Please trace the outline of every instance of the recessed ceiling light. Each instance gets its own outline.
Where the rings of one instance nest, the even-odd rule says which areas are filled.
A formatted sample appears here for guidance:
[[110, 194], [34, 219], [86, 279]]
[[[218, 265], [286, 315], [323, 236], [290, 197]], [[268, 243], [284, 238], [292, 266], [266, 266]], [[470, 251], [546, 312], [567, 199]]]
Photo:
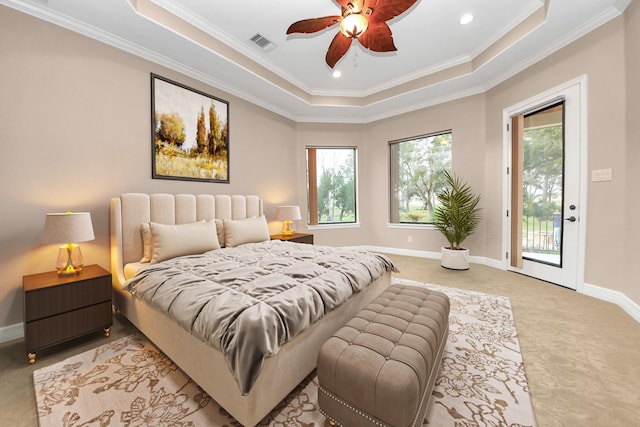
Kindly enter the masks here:
[[334, 78], [337, 78], [341, 77], [341, 72], [338, 70], [334, 70], [332, 75], [333, 75]]
[[460, 21], [459, 21], [461, 25], [465, 25], [468, 24], [473, 21], [474, 18], [472, 14], [466, 14], [461, 17]]

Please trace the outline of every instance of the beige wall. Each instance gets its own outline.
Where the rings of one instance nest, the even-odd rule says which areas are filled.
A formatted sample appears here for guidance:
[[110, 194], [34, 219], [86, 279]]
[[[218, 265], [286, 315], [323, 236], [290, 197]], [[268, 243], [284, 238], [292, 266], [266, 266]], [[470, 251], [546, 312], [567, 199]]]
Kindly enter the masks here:
[[634, 1], [625, 13], [625, 21], [626, 97], [626, 163], [627, 173], [626, 178], [627, 186], [625, 194], [626, 201], [624, 242], [626, 268], [624, 280], [626, 284], [624, 293], [630, 298], [640, 304], [640, 263], [638, 259], [640, 252], [640, 130], [638, 119], [640, 115], [640, 42], [640, 2]]
[[[297, 126], [298, 159], [297, 166], [298, 182], [297, 189], [300, 206], [304, 208], [306, 206], [307, 194], [306, 167], [306, 147], [316, 146], [343, 147], [356, 147], [358, 152], [357, 165], [358, 174], [357, 178], [358, 184], [358, 206], [361, 222], [367, 222], [368, 213], [362, 207], [361, 203], [368, 198], [369, 186], [366, 177], [369, 166], [362, 155], [367, 152], [367, 144], [363, 136], [362, 126], [354, 124], [334, 124], [300, 123]], [[369, 240], [362, 227], [348, 227], [350, 228], [329, 229], [315, 228], [311, 231], [314, 235], [315, 244], [342, 246], [363, 244]], [[304, 221], [299, 221], [302, 227], [298, 227], [298, 231], [304, 228]]]
[[[625, 21], [622, 17], [612, 21], [497, 87], [487, 92], [487, 144], [497, 149], [502, 143], [502, 129], [499, 116], [504, 108], [564, 82], [585, 74], [587, 78], [587, 134], [588, 144], [587, 223], [585, 277], [586, 283], [622, 292], [631, 298], [633, 294], [633, 281], [621, 250], [634, 237], [625, 230], [624, 223], [628, 207], [627, 196], [633, 192], [628, 185], [626, 162], [628, 157], [625, 111]], [[612, 168], [614, 180], [607, 182], [590, 182], [590, 170]], [[495, 241], [487, 243], [489, 257], [499, 253], [500, 243]], [[487, 165], [487, 171], [495, 171], [495, 167]]]
[[[364, 125], [294, 123], [212, 87], [100, 43], [4, 7], [0, 6], [0, 112], [2, 155], [0, 159], [0, 268], [4, 273], [0, 285], [0, 327], [22, 322], [22, 275], [51, 270], [58, 249], [40, 244], [45, 212], [66, 210], [91, 211], [97, 240], [81, 245], [87, 262], [109, 267], [107, 199], [125, 191], [158, 192], [256, 193], [265, 198], [268, 217], [272, 218], [278, 203], [306, 204], [305, 145], [358, 146], [360, 227], [314, 231], [317, 243], [339, 245], [370, 245], [420, 251], [438, 251], [444, 240], [437, 231], [388, 228], [388, 141], [452, 128], [454, 141], [454, 169], [481, 193], [484, 221], [479, 231], [467, 241], [473, 255], [499, 260], [502, 253], [502, 113], [503, 109], [585, 73], [588, 77], [588, 169], [613, 168], [614, 181], [588, 184], [586, 282], [623, 293], [639, 304], [638, 273], [640, 195], [634, 185], [640, 181], [640, 133], [634, 125], [640, 112], [639, 92], [640, 50], [640, 8], [634, 2], [624, 16], [607, 24], [486, 93]], [[151, 179], [150, 150], [150, 76], [153, 72], [230, 101], [231, 184], [213, 184]], [[272, 223], [272, 232], [280, 225]]]
[[[407, 250], [426, 251], [439, 251], [445, 241], [437, 230], [389, 228], [389, 154], [388, 141], [452, 129], [454, 169], [476, 189], [482, 192], [484, 177], [483, 162], [478, 160], [484, 158], [484, 109], [483, 96], [479, 95], [364, 125], [298, 124], [299, 159], [302, 164], [298, 171], [300, 181], [304, 182], [306, 175], [304, 164], [304, 147], [313, 145], [354, 146], [358, 147], [358, 176], [359, 228], [314, 229], [316, 243], [334, 245], [374, 245]], [[483, 253], [484, 234], [481, 230], [467, 241], [470, 248], [479, 256]], [[299, 200], [306, 200], [306, 186], [299, 186]], [[408, 242], [409, 235], [413, 238], [413, 243]]]
[[[267, 216], [273, 218], [276, 204], [296, 202], [296, 190], [288, 184], [296, 179], [296, 168], [277, 166], [295, 164], [296, 128], [295, 123], [209, 86], [95, 41], [0, 5], [0, 114], [1, 131], [0, 180], [0, 269], [3, 273], [0, 282], [0, 327], [22, 322], [22, 275], [52, 270], [57, 253], [56, 245], [40, 245], [45, 213], [70, 210], [91, 212], [96, 239], [81, 245], [86, 264], [96, 263], [109, 269], [108, 232], [108, 198], [128, 191], [177, 193], [258, 194], [265, 198]], [[230, 185], [151, 179], [150, 100], [150, 72], [156, 73], [230, 102]]]
[[[389, 213], [389, 141], [436, 132], [448, 130], [452, 130], [452, 153], [454, 170], [478, 192], [482, 194], [484, 186], [484, 171], [482, 161], [477, 161], [484, 157], [484, 103], [482, 94], [373, 123], [366, 126], [366, 140], [371, 145], [367, 161], [371, 166], [371, 173], [367, 178], [376, 192], [364, 205], [371, 214], [372, 220], [366, 232], [375, 237], [378, 245], [402, 249], [439, 252], [446, 241], [437, 230], [387, 228]], [[464, 243], [475, 255], [482, 256], [484, 252], [484, 226]], [[485, 216], [486, 202], [483, 198], [480, 204]], [[410, 235], [413, 243], [407, 242]]]
[[[604, 242], [608, 248], [612, 230], [621, 226], [621, 215], [623, 211], [624, 177], [624, 66], [622, 20], [617, 19], [595, 31], [488, 92], [487, 97], [487, 144], [497, 149], [503, 145], [501, 116], [503, 109], [560, 84], [587, 74], [587, 110], [588, 170], [612, 167], [615, 179], [610, 182], [588, 183], [586, 282], [602, 284], [596, 272], [604, 270], [601, 265], [618, 266], [618, 259], [610, 249], [599, 250]], [[499, 242], [494, 242], [489, 251], [495, 257], [500, 249]], [[487, 166], [487, 170], [495, 170], [493, 166]]]
[[[640, 157], [639, 132], [633, 125], [640, 109], [639, 98], [627, 94], [639, 93], [640, 60], [638, 39], [640, 30], [639, 6], [634, 3], [623, 17], [619, 17], [485, 93], [365, 125], [362, 131], [362, 143], [359, 155], [360, 165], [366, 165], [366, 171], [360, 170], [361, 230], [325, 230], [322, 235], [323, 244], [365, 244], [409, 250], [437, 252], [444, 241], [438, 232], [429, 230], [388, 228], [388, 141], [448, 129], [453, 129], [454, 153], [454, 169], [482, 193], [483, 223], [480, 230], [466, 242], [472, 254], [498, 261], [502, 259], [503, 203], [503, 110], [582, 75], [587, 75], [587, 145], [587, 206], [583, 208], [587, 218], [585, 283], [620, 292], [640, 304], [640, 292], [637, 279], [640, 269], [636, 260], [640, 243], [639, 222], [636, 215], [640, 207], [640, 197], [633, 183], [639, 182], [640, 170], [637, 166]], [[321, 139], [327, 127], [319, 125], [306, 127], [299, 125], [298, 143], [311, 139]], [[609, 182], [590, 182], [591, 169], [612, 168], [614, 179]], [[304, 179], [304, 169], [299, 169], [299, 178]], [[413, 236], [413, 244], [406, 241], [409, 236]], [[351, 137], [344, 133], [338, 139]], [[630, 255], [622, 254], [626, 247]]]

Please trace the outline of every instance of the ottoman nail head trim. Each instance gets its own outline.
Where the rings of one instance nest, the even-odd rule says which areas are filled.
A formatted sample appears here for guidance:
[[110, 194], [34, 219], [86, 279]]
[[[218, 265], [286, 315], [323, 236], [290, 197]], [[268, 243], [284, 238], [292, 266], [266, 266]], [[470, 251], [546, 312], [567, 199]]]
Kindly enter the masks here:
[[[320, 386], [319, 390], [327, 395], [328, 397], [345, 406], [350, 410], [356, 413], [367, 420], [375, 425], [382, 427], [387, 427], [387, 426], [374, 419], [367, 414], [361, 411], [357, 408], [344, 401], [326, 390]], [[322, 408], [320, 408], [320, 412], [326, 417], [330, 420], [336, 425], [342, 426], [342, 424], [335, 420], [329, 415], [324, 412]]]

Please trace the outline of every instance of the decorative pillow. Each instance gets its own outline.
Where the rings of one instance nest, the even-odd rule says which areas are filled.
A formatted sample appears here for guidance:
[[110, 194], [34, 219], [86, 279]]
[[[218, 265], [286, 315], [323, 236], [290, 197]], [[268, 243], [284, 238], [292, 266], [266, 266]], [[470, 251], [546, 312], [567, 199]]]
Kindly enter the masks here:
[[220, 248], [217, 236], [215, 221], [202, 221], [193, 223], [173, 225], [155, 223], [151, 222], [150, 227], [152, 238], [152, 246], [151, 263], [157, 263], [172, 258], [185, 255], [197, 254]]
[[266, 241], [270, 239], [270, 237], [266, 218], [263, 214], [261, 217], [238, 220], [223, 219], [224, 227], [225, 241], [226, 247], [234, 247], [242, 244]]
[[220, 245], [220, 247], [225, 247], [224, 223], [222, 219], [215, 219], [218, 241]]
[[152, 237], [150, 229], [150, 223], [141, 223], [141, 232], [143, 244], [143, 255], [140, 261], [142, 263], [146, 263], [150, 262], [151, 258], [152, 248]]

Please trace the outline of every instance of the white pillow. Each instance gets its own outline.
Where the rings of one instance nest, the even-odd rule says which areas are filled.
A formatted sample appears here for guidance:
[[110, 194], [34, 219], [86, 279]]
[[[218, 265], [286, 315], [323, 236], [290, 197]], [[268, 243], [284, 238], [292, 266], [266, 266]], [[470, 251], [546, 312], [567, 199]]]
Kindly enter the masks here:
[[220, 248], [217, 236], [215, 221], [202, 221], [193, 223], [173, 225], [155, 223], [151, 222], [150, 227], [152, 238], [152, 246], [151, 263], [157, 263], [172, 258], [185, 255], [197, 254]]
[[141, 232], [143, 244], [143, 255], [140, 261], [142, 263], [146, 263], [150, 262], [151, 258], [152, 248], [152, 237], [150, 229], [150, 223], [141, 223]]
[[235, 220], [223, 219], [224, 226], [225, 242], [226, 247], [234, 247], [246, 243], [260, 242], [269, 240], [270, 238], [266, 217], [263, 215], [259, 217], [239, 220]]

